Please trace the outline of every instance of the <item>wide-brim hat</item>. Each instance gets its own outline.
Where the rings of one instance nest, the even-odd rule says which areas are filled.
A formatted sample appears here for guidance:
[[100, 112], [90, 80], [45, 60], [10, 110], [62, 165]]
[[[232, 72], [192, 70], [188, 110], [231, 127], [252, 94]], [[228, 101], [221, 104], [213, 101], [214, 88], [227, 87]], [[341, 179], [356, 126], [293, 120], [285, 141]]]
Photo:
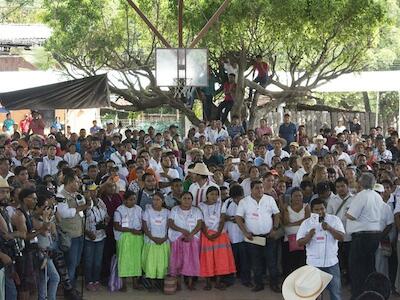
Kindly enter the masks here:
[[214, 145], [210, 142], [206, 142], [203, 147], [204, 148], [209, 147], [213, 147]]
[[11, 188], [8, 183], [7, 180], [1, 177], [0, 178], [0, 188], [6, 188], [11, 189]]
[[284, 139], [280, 137], [276, 136], [272, 138], [271, 139], [271, 143], [278, 142], [280, 142], [282, 144], [282, 148], [286, 147], [287, 143], [288, 142]]
[[307, 154], [304, 155], [304, 156], [297, 158], [297, 165], [302, 166], [303, 166], [303, 160], [306, 159], [310, 159], [312, 160], [312, 164], [313, 166], [317, 164], [318, 162], [318, 157], [313, 155]]
[[324, 145], [327, 141], [327, 139], [321, 135], [317, 135], [317, 136], [313, 138], [313, 143], [316, 144], [318, 140], [319, 141], [323, 141]]
[[331, 274], [324, 272], [319, 269], [315, 267], [306, 265], [292, 272], [285, 280], [282, 286], [282, 295], [285, 300], [313, 300], [317, 299], [320, 294], [324, 291], [333, 277]]
[[195, 167], [193, 169], [189, 169], [188, 172], [195, 174], [206, 176], [211, 176], [214, 174], [210, 172], [207, 167], [204, 163], [196, 163]]
[[292, 142], [288, 145], [291, 146], [293, 146], [297, 148], [299, 148], [299, 144], [296, 142]]
[[150, 147], [149, 151], [152, 152], [156, 150], [162, 150], [162, 147], [158, 144], [154, 144]]
[[200, 155], [204, 155], [204, 151], [201, 149], [197, 148], [193, 148], [193, 149], [187, 151], [186, 153], [191, 156], [198, 154]]

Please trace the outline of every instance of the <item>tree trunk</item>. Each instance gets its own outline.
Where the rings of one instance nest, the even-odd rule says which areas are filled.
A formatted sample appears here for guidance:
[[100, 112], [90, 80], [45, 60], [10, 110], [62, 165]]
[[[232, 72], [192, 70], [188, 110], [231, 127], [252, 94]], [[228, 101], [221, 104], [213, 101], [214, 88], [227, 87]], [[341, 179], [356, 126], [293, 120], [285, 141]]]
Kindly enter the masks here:
[[243, 49], [240, 53], [240, 59], [238, 63], [239, 68], [238, 69], [237, 87], [236, 92], [235, 99], [235, 103], [233, 107], [231, 112], [231, 116], [236, 115], [243, 117], [241, 113], [242, 108], [244, 104], [245, 90], [246, 84], [245, 86], [245, 81], [244, 74], [246, 70], [247, 61], [246, 58], [246, 54], [244, 50]]
[[257, 117], [257, 110], [258, 106], [257, 105], [260, 94], [256, 92], [254, 95], [250, 105], [249, 114], [249, 119], [248, 128], [251, 129], [255, 129], [255, 124]]
[[364, 105], [365, 110], [367, 113], [371, 113], [372, 112], [371, 108], [370, 103], [368, 92], [362, 92]]

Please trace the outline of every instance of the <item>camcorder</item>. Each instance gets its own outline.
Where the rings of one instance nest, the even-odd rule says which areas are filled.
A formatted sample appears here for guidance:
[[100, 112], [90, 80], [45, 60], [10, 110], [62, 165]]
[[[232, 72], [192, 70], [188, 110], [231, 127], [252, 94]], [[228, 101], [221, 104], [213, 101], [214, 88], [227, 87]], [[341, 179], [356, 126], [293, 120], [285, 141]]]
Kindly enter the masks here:
[[99, 221], [101, 222], [96, 223], [95, 227], [97, 231], [98, 230], [102, 230], [106, 229], [106, 223], [103, 221]]

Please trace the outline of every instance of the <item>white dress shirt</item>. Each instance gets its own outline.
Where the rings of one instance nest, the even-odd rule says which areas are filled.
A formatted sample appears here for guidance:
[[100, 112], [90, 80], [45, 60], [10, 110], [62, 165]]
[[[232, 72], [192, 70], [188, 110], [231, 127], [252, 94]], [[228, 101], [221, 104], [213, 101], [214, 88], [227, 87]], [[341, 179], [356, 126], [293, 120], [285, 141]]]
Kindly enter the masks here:
[[[315, 234], [308, 244], [306, 244], [306, 257], [307, 255], [306, 264], [316, 267], [330, 267], [336, 265], [338, 262], [337, 251], [338, 253], [338, 242], [330, 232], [322, 229], [322, 223], [318, 223], [318, 216], [316, 221], [312, 216], [307, 219], [301, 224], [296, 237], [297, 241], [305, 237], [311, 229], [315, 228]], [[326, 214], [324, 220], [329, 225], [334, 229], [340, 232], [345, 233], [344, 227], [341, 221], [337, 216]]]
[[380, 231], [380, 222], [383, 215], [384, 206], [384, 202], [379, 194], [372, 190], [364, 190], [355, 195], [347, 213], [357, 220], [347, 220], [346, 228], [349, 234], [362, 231]]
[[273, 215], [277, 214], [280, 212], [275, 201], [273, 197], [264, 194], [258, 203], [252, 196], [248, 196], [240, 201], [236, 212], [236, 216], [240, 216], [244, 219], [247, 230], [254, 235], [265, 235], [271, 232], [273, 225]]
[[[272, 163], [272, 159], [274, 156], [278, 156], [275, 154], [275, 150], [274, 149], [269, 151], [268, 152], [266, 155], [265, 162], [270, 168]], [[282, 159], [286, 157], [290, 157], [289, 153], [284, 150], [281, 150], [280, 157]]]
[[78, 165], [82, 158], [80, 153], [76, 152], [73, 154], [72, 154], [68, 152], [64, 156], [64, 160], [68, 163], [69, 167], [73, 168], [74, 167], [77, 165]]
[[38, 173], [38, 177], [39, 176], [42, 178], [47, 175], [52, 175], [52, 176], [56, 175], [58, 171], [57, 166], [59, 162], [63, 160], [61, 157], [55, 156], [55, 158], [54, 159], [50, 159], [48, 156], [44, 156], [46, 157], [43, 157], [43, 161], [38, 163], [37, 169]]
[[132, 159], [132, 154], [129, 152], [127, 152], [123, 155], [118, 152], [118, 151], [111, 154], [110, 159], [113, 160], [116, 165], [119, 168], [118, 173], [124, 178], [126, 178], [129, 174], [126, 164], [127, 161]]
[[[330, 214], [335, 215], [340, 218], [345, 228], [348, 220], [345, 215], [349, 208], [353, 200], [353, 195], [349, 194], [343, 199], [338, 195], [333, 195], [327, 205], [327, 213]], [[347, 241], [351, 241], [351, 235], [347, 233], [346, 233], [344, 237], [344, 241], [347, 242]], [[345, 201], [346, 202], [342, 205], [343, 201]]]

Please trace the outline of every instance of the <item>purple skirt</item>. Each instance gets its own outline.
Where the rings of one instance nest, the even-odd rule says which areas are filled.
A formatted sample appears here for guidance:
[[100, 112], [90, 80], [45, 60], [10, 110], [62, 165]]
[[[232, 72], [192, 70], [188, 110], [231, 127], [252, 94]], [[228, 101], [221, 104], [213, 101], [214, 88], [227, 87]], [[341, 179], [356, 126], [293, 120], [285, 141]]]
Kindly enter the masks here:
[[181, 275], [188, 276], [199, 276], [200, 270], [200, 239], [194, 238], [189, 242], [184, 241], [182, 236], [171, 244], [171, 250], [169, 272], [170, 276], [177, 276]]

